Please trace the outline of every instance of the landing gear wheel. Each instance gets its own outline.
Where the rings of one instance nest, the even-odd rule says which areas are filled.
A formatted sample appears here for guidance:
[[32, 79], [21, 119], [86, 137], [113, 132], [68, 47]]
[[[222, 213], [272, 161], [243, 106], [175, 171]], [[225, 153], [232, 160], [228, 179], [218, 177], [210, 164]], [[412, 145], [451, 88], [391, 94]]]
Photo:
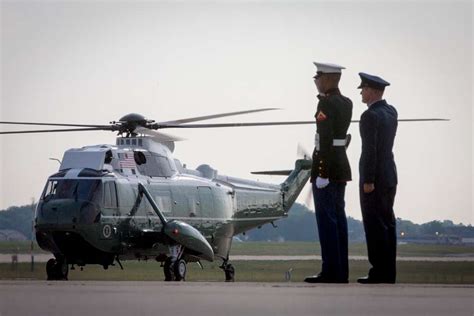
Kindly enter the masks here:
[[173, 262], [171, 257], [169, 257], [165, 260], [164, 264], [163, 269], [165, 277], [165, 281], [173, 281], [174, 279], [174, 275]]
[[47, 278], [48, 282], [50, 280], [57, 280], [56, 272], [55, 268], [56, 264], [56, 259], [51, 258], [51, 259], [48, 260], [46, 266]]
[[224, 268], [225, 276], [225, 281], [228, 282], [233, 282], [236, 280], [234, 279], [235, 273], [235, 269], [232, 264], [226, 264]]
[[59, 280], [68, 280], [68, 275], [69, 267], [66, 260], [64, 259], [57, 262]]
[[182, 259], [178, 259], [174, 264], [174, 269], [175, 281], [181, 281], [181, 280], [185, 281], [186, 271], [187, 273], [186, 261]]
[[59, 260], [55, 259], [49, 259], [46, 265], [47, 279], [48, 280], [68, 280], [68, 272], [69, 268], [66, 260], [64, 259]]

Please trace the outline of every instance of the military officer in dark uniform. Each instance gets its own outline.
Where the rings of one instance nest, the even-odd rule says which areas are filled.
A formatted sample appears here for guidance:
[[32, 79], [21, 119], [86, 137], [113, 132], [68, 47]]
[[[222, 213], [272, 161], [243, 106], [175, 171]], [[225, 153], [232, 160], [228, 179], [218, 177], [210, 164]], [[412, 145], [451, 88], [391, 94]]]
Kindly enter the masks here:
[[359, 164], [360, 174], [360, 201], [368, 251], [368, 257], [371, 267], [367, 276], [358, 279], [358, 283], [395, 283], [396, 277], [396, 222], [393, 207], [397, 183], [397, 172], [392, 150], [397, 129], [398, 121], [398, 115], [395, 108], [382, 99], [385, 87], [391, 84], [379, 77], [363, 73], [359, 73], [361, 80], [360, 86], [363, 103], [367, 104], [368, 108], [362, 115], [360, 121], [360, 131], [362, 143], [362, 150]]
[[318, 72], [313, 78], [319, 93], [317, 111], [315, 115], [317, 128], [311, 177], [322, 258], [322, 269], [318, 275], [306, 277], [305, 282], [312, 283], [348, 283], [348, 237], [344, 198], [346, 182], [351, 180], [351, 171], [346, 152], [346, 138], [352, 115], [352, 101], [341, 94], [338, 88], [338, 84], [341, 77], [341, 71], [344, 67], [332, 64], [315, 63]]

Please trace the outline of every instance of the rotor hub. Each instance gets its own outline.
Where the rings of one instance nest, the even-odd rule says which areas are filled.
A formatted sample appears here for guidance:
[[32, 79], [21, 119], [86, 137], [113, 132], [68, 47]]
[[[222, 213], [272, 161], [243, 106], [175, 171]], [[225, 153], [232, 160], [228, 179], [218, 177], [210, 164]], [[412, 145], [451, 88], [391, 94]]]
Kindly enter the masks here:
[[148, 128], [150, 124], [154, 122], [154, 120], [147, 120], [143, 115], [135, 113], [131, 113], [126, 115], [119, 119], [119, 121], [115, 122], [110, 122], [118, 125], [118, 129], [119, 133], [126, 133], [129, 135], [135, 135], [135, 129], [138, 127], [143, 127]]

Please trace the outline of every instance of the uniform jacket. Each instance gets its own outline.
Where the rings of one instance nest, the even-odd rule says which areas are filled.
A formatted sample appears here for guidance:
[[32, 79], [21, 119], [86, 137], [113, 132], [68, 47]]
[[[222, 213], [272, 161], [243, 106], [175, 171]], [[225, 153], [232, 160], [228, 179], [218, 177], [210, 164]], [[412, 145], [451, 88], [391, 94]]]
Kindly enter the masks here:
[[315, 116], [317, 128], [317, 134], [319, 134], [319, 147], [317, 144], [313, 153], [313, 160], [311, 178], [311, 182], [314, 182], [317, 177], [326, 178], [334, 182], [343, 182], [351, 180], [351, 170], [344, 146], [333, 146], [333, 139], [345, 139], [351, 121], [352, 113], [352, 103], [350, 99], [340, 94], [339, 89], [332, 89], [326, 93], [326, 97], [320, 97]]
[[371, 105], [361, 116], [359, 127], [362, 141], [362, 150], [359, 163], [360, 179], [360, 183], [374, 183], [376, 188], [378, 186], [389, 187], [393, 187], [397, 185], [397, 172], [393, 153], [392, 151], [398, 123], [398, 115], [396, 109], [384, 100], [381, 100]]

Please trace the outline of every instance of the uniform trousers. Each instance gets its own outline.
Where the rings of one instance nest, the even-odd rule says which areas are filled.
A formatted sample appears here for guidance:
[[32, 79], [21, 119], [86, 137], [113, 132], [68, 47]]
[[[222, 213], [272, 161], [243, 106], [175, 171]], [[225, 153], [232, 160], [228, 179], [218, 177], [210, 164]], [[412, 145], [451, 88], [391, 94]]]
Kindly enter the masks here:
[[396, 192], [396, 187], [386, 188], [376, 186], [374, 191], [370, 193], [363, 193], [363, 185], [360, 185], [360, 200], [368, 253], [368, 257], [369, 261], [372, 266], [369, 272], [369, 278], [389, 282], [395, 282], [396, 276], [396, 221], [393, 209], [394, 200]]
[[339, 281], [348, 281], [348, 239], [347, 220], [345, 212], [345, 203], [344, 199], [346, 182], [331, 182], [324, 188], [318, 189], [313, 182], [313, 193], [318, 231], [321, 248], [322, 264], [322, 270], [320, 274], [327, 278]]

